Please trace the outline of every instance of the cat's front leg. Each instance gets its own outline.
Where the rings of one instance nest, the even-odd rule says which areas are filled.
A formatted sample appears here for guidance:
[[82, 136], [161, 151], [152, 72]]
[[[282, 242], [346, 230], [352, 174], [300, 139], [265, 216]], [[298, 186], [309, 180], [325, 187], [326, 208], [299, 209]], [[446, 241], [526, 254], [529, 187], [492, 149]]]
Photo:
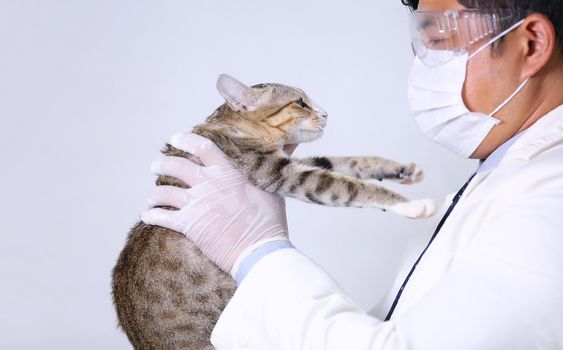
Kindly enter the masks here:
[[411, 184], [421, 181], [423, 177], [423, 171], [413, 163], [404, 164], [378, 157], [362, 156], [357, 156], [353, 157], [310, 157], [297, 160], [301, 164], [334, 171], [346, 175], [355, 177], [361, 179], [376, 179], [380, 181], [386, 179], [397, 181], [403, 184]]
[[245, 163], [244, 171], [253, 184], [268, 192], [300, 199], [304, 201], [323, 205], [349, 207], [372, 207], [391, 211], [401, 215], [413, 218], [423, 218], [431, 216], [436, 212], [433, 200], [410, 200], [399, 194], [381, 186], [333, 171], [301, 164], [289, 158], [277, 155], [262, 155], [258, 157], [254, 156]]

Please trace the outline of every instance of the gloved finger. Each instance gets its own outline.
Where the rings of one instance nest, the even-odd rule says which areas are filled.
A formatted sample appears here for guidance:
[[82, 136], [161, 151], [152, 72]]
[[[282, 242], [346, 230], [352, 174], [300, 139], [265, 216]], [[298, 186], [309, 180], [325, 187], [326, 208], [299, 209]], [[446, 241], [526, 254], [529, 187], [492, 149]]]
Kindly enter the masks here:
[[182, 233], [183, 226], [180, 221], [176, 220], [175, 215], [177, 211], [163, 209], [161, 208], [153, 208], [149, 210], [142, 213], [140, 218], [145, 224], [152, 225], [160, 226], [169, 229]]
[[180, 209], [189, 203], [189, 197], [185, 189], [174, 186], [168, 186], [163, 185], [159, 186], [156, 186], [153, 191], [148, 200], [150, 206], [169, 206]]
[[231, 159], [211, 140], [194, 133], [177, 133], [171, 137], [169, 143], [174, 147], [199, 157], [205, 166], [212, 165], [227, 164], [231, 164]]
[[182, 181], [189, 186], [193, 186], [208, 179], [205, 173], [201, 170], [204, 168], [186, 158], [171, 156], [166, 156], [151, 163], [151, 172], [157, 175], [161, 175], [174, 177]]

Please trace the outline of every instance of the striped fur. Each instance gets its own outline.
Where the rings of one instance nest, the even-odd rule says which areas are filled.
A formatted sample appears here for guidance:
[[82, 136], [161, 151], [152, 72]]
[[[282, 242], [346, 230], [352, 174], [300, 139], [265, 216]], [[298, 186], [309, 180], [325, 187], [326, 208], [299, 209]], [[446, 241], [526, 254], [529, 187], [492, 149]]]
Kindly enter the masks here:
[[362, 180], [367, 179], [403, 179], [413, 174], [414, 165], [405, 166], [389, 161], [372, 157], [345, 157], [335, 158], [323, 157], [307, 158], [302, 160], [289, 158], [281, 151], [273, 153], [249, 152], [234, 160], [240, 169], [254, 185], [268, 192], [290, 197], [317, 204], [332, 206], [388, 208], [395, 204], [408, 201], [408, 199], [383, 187]]

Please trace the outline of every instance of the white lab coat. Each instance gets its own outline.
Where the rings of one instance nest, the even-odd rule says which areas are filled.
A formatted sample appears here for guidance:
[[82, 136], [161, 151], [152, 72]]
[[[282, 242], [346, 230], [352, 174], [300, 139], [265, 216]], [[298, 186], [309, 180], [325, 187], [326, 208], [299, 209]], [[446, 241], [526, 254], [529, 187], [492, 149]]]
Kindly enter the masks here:
[[251, 269], [222, 314], [212, 333], [211, 341], [217, 349], [317, 349], [336, 350], [421, 349], [444, 350], [485, 349], [563, 349], [563, 104], [538, 121], [510, 147], [497, 168], [477, 175], [471, 182], [451, 215], [422, 259], [407, 285], [390, 321], [384, 322], [359, 310], [337, 285], [318, 265], [295, 249], [279, 250], [264, 257]]

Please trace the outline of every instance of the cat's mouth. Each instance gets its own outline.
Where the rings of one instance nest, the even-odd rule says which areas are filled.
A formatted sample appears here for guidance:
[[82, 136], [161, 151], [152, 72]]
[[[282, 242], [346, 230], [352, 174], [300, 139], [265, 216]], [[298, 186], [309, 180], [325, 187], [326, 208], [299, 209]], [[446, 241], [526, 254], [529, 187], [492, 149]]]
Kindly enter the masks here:
[[324, 132], [324, 128], [322, 127], [317, 127], [313, 129], [300, 129], [300, 132], [307, 133], [322, 134]]
[[302, 143], [305, 142], [310, 142], [319, 138], [323, 135], [326, 124], [326, 120], [324, 121], [320, 118], [315, 118], [317, 119], [310, 120], [297, 126], [295, 129], [290, 132], [290, 142]]
[[323, 128], [319, 127], [316, 127], [312, 129], [301, 129], [299, 133], [300, 133], [300, 137], [299, 137], [302, 141], [303, 142], [309, 142], [317, 139], [321, 137], [323, 137], [322, 136], [324, 132]]

